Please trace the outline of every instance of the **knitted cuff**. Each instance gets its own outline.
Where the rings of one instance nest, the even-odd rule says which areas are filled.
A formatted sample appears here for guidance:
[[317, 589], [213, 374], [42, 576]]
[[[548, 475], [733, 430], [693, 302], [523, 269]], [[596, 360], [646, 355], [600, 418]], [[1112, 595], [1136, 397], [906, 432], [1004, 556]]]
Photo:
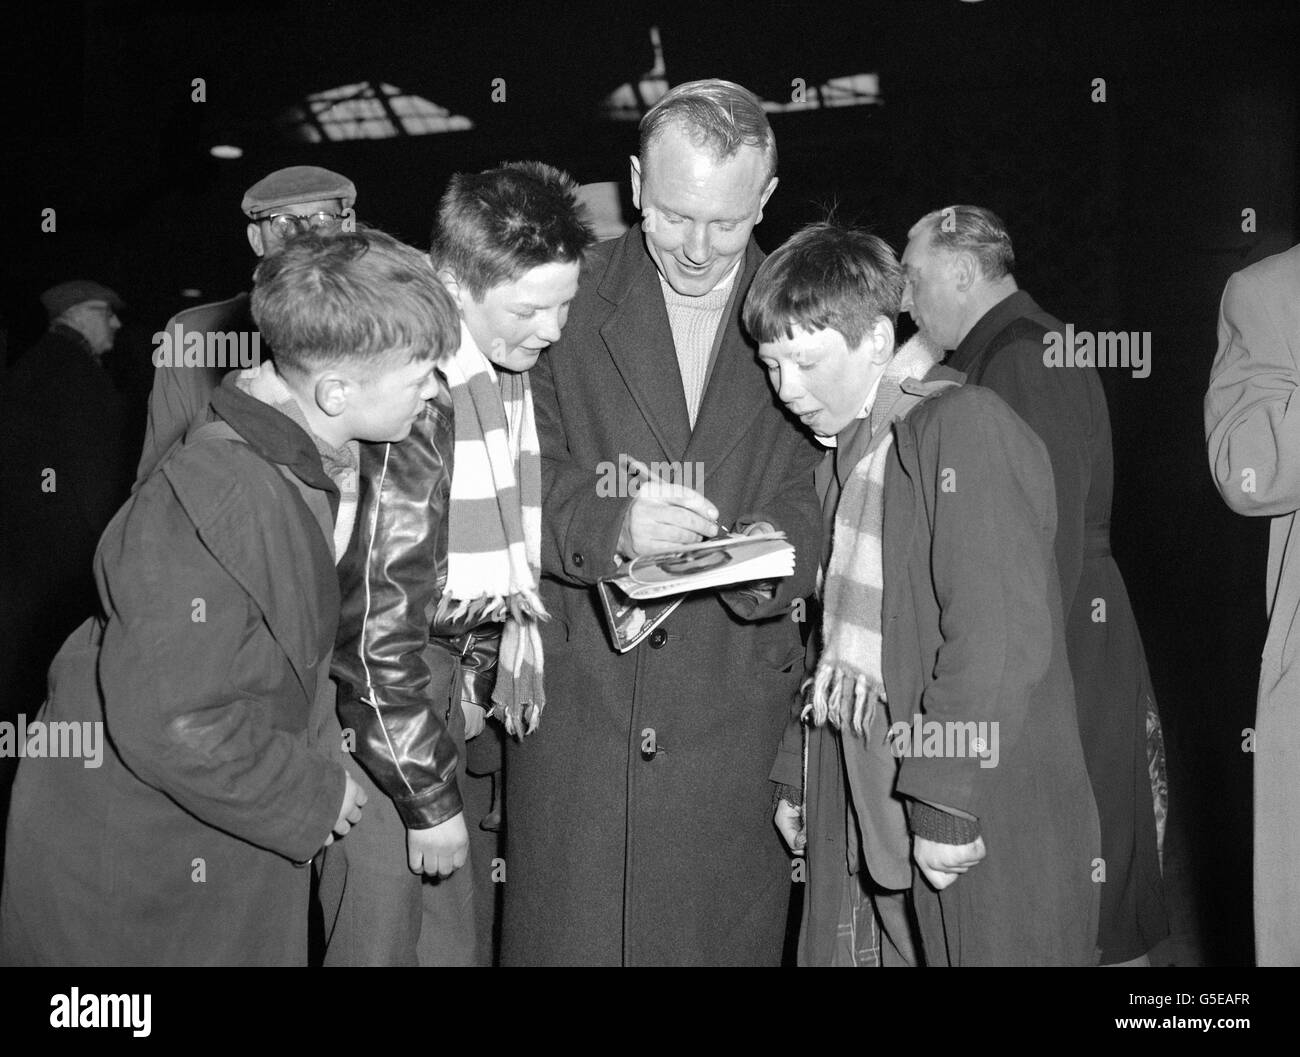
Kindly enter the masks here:
[[972, 843], [980, 837], [980, 825], [978, 819], [968, 819], [939, 809], [921, 801], [911, 800], [910, 805], [910, 824], [913, 834], [936, 843], [952, 845], [962, 845]]
[[803, 793], [801, 788], [777, 782], [773, 782], [774, 788], [772, 802], [773, 811], [777, 806], [780, 800], [785, 800], [798, 809], [803, 806]]

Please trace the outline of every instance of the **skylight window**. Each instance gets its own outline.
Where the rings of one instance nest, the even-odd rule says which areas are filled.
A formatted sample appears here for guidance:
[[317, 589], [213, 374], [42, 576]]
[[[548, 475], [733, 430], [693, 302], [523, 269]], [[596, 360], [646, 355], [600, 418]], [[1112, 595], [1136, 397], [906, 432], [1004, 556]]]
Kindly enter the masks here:
[[374, 84], [368, 81], [326, 90], [309, 95], [303, 103], [290, 109], [281, 119], [295, 139], [311, 143], [363, 139], [380, 139], [471, 130], [474, 122], [421, 97], [409, 94], [388, 83]]

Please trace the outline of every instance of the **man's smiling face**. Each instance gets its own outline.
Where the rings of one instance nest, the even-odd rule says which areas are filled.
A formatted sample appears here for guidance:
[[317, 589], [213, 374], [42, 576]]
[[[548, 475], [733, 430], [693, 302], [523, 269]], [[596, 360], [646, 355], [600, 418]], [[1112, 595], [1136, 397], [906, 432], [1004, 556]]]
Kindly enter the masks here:
[[662, 277], [679, 295], [700, 296], [713, 290], [743, 256], [753, 228], [762, 218], [762, 209], [778, 180], [768, 177], [768, 157], [759, 147], [743, 146], [730, 158], [718, 160], [707, 145], [696, 143], [679, 125], [670, 125], [649, 144], [645, 158], [632, 158], [632, 188], [634, 205], [642, 212], [646, 246]]

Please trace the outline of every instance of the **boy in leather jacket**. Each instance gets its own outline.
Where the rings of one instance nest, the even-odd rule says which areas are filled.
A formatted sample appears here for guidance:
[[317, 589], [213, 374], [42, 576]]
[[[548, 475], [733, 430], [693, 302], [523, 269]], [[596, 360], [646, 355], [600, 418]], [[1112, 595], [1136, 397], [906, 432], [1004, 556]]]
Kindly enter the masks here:
[[[508, 563], [509, 546], [496, 554], [483, 543], [500, 524], [529, 526], [531, 399], [525, 375], [543, 349], [558, 338], [576, 287], [582, 253], [591, 241], [570, 177], [541, 163], [527, 162], [452, 179], [441, 203], [430, 258], [460, 311], [461, 345], [405, 443], [363, 447], [357, 528], [340, 567], [342, 609], [333, 667], [349, 770], [369, 795], [368, 826], [328, 850], [319, 868], [328, 965], [479, 964], [488, 959], [476, 937], [475, 900], [485, 912], [495, 902], [489, 874], [464, 869], [469, 855], [469, 827], [491, 809], [492, 778], [467, 779], [466, 739], [480, 736], [499, 762], [498, 729], [484, 724], [492, 703], [503, 617], [529, 609], [536, 590], [502, 589], [497, 570]], [[499, 763], [478, 761], [475, 772], [499, 771]]]

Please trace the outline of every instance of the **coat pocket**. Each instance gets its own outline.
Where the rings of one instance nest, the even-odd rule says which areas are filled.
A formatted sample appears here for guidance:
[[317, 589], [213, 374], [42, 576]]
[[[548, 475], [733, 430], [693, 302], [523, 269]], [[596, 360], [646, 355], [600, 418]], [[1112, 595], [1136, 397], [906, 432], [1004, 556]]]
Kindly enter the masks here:
[[773, 626], [763, 627], [759, 632], [760, 638], [756, 645], [759, 665], [763, 670], [783, 674], [790, 674], [804, 660], [805, 648], [800, 639], [797, 626], [784, 618]]

